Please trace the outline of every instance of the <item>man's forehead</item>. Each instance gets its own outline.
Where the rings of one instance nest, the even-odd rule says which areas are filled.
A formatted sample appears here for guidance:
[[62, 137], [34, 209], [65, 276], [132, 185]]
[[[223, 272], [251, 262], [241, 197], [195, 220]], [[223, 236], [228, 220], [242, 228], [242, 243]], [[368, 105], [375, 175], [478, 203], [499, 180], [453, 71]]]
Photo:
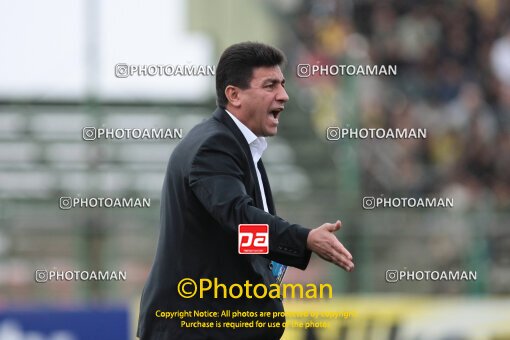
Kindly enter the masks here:
[[252, 81], [262, 82], [266, 80], [271, 80], [284, 81], [284, 77], [279, 66], [277, 64], [276, 66], [266, 67], [265, 66], [254, 68], [252, 76]]

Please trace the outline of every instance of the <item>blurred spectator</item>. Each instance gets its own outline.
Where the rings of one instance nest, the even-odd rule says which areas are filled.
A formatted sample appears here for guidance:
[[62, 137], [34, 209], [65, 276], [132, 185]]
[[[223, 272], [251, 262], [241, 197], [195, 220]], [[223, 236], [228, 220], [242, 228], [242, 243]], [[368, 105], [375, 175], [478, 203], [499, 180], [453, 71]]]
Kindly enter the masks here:
[[[412, 128], [428, 128], [428, 138], [424, 140], [395, 140], [385, 160], [380, 157], [362, 161], [364, 191], [381, 192], [388, 191], [411, 194], [434, 193], [442, 187], [450, 187], [469, 196], [464, 199], [467, 209], [476, 207], [481, 194], [489, 194], [491, 199], [483, 202], [494, 202], [500, 208], [510, 208], [510, 25], [507, 20], [510, 7], [506, 2], [494, 0], [435, 2], [419, 5], [400, 0], [365, 1], [350, 8], [343, 2], [322, 0], [317, 2], [305, 1], [296, 24], [298, 34], [306, 49], [306, 57], [301, 48], [294, 51], [296, 60], [325, 64], [347, 63], [398, 65], [398, 77], [368, 81], [360, 76], [358, 88], [364, 89], [357, 97], [359, 124], [363, 127]], [[346, 80], [341, 77], [323, 77], [301, 83], [309, 88], [315, 105], [311, 113], [318, 133], [322, 134], [326, 124], [349, 122], [345, 112]], [[366, 41], [369, 59], [356, 58], [356, 53], [350, 53], [349, 41]], [[386, 147], [373, 143], [368, 146], [380, 151]]]
[[510, 86], [510, 26], [507, 26], [502, 36], [494, 42], [491, 51], [491, 63], [492, 69], [496, 77], [505, 85]]

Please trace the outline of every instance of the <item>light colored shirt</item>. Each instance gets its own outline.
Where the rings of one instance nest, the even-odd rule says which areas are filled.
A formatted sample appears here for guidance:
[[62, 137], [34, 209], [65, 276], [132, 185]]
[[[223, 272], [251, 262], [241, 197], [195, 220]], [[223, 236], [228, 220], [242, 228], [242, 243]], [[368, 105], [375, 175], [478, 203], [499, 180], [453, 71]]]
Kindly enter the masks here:
[[259, 170], [257, 166], [258, 161], [261, 159], [263, 153], [267, 147], [267, 140], [263, 137], [258, 137], [236, 117], [232, 114], [229, 111], [225, 110], [229, 115], [235, 123], [242, 133], [246, 140], [249, 145], [256, 171], [259, 186], [261, 193], [263, 203], [264, 211], [269, 212], [266, 200], [266, 197], [261, 175]]

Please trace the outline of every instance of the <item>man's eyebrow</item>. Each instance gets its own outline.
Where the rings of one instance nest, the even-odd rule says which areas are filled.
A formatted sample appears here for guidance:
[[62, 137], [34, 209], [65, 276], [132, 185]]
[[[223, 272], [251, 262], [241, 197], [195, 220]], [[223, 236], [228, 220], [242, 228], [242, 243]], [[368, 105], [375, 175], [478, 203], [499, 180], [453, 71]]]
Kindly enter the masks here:
[[280, 83], [284, 84], [285, 82], [285, 78], [282, 78], [281, 80], [277, 78], [268, 78], [263, 81], [263, 84], [267, 84]]

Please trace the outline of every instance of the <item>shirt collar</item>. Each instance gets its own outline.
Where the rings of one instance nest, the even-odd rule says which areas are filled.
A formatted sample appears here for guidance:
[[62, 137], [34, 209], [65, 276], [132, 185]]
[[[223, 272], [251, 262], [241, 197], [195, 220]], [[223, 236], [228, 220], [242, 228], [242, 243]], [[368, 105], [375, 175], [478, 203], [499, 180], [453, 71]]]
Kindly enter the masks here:
[[225, 110], [229, 115], [242, 133], [250, 147], [255, 163], [261, 158], [263, 153], [267, 147], [267, 142], [265, 137], [258, 137], [235, 116], [227, 110]]

